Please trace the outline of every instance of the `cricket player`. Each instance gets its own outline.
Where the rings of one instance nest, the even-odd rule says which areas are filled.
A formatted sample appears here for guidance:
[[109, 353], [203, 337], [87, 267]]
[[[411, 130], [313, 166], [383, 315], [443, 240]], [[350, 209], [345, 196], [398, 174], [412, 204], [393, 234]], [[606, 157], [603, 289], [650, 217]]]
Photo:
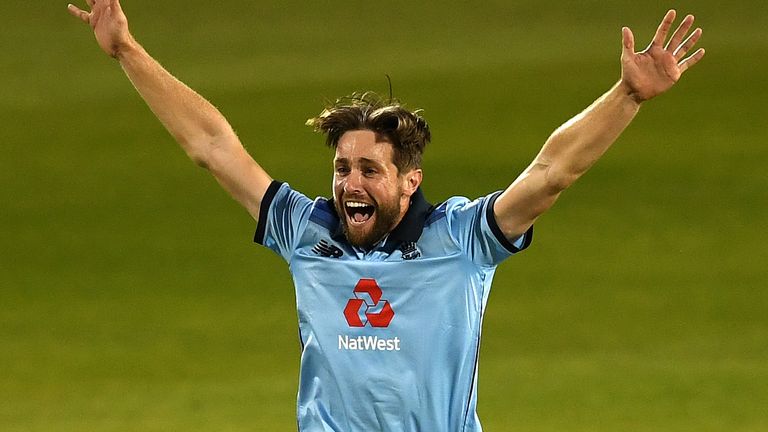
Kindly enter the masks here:
[[455, 196], [435, 205], [428, 203], [419, 189], [423, 179], [421, 156], [432, 135], [422, 115], [366, 92], [340, 99], [307, 123], [326, 136], [328, 145], [335, 148], [332, 199], [311, 199], [282, 182], [274, 180], [245, 150], [230, 125], [214, 106], [162, 68], [132, 36], [118, 0], [87, 0], [88, 11], [69, 5], [69, 12], [91, 26], [101, 50], [115, 58], [146, 103], [194, 162], [208, 170], [228, 193], [258, 221], [254, 240], [276, 252], [288, 262], [295, 284], [302, 351], [297, 415], [299, 431], [470, 431], [482, 431], [476, 412], [478, 361], [481, 325], [494, 271], [502, 261], [530, 245], [535, 220], [555, 203], [559, 196], [599, 159], [636, 115], [642, 103], [670, 89], [688, 69], [704, 57], [703, 48], [689, 54], [702, 34], [690, 14], [671, 32], [676, 13], [668, 10], [647, 49], [636, 53], [632, 30], [622, 28], [621, 76], [618, 82], [586, 109], [553, 132], [531, 163], [507, 188], [472, 200]]

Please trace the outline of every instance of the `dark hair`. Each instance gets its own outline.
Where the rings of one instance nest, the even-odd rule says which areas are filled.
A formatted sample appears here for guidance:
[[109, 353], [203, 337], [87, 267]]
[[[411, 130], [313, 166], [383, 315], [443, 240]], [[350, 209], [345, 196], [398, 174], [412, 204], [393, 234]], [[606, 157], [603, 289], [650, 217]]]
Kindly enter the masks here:
[[391, 98], [385, 101], [374, 92], [357, 93], [337, 99], [334, 104], [329, 104], [318, 116], [307, 120], [306, 124], [318, 132], [326, 134], [326, 144], [334, 149], [342, 135], [347, 131], [360, 130], [370, 130], [377, 134], [377, 139], [381, 138], [392, 144], [394, 152], [393, 163], [400, 173], [421, 167], [423, 150], [431, 139], [429, 127], [418, 110], [412, 112], [402, 107], [398, 101]]

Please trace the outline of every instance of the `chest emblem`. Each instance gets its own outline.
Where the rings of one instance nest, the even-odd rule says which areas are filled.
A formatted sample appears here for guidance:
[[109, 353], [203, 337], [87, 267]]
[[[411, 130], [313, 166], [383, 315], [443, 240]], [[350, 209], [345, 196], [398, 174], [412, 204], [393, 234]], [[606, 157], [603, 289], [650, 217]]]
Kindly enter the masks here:
[[420, 257], [421, 253], [417, 247], [415, 242], [407, 242], [402, 244], [399, 248], [402, 253], [402, 260], [412, 260]]
[[394, 316], [394, 312], [390, 304], [387, 300], [382, 299], [382, 290], [374, 279], [367, 279], [365, 278], [358, 281], [353, 291], [354, 298], [349, 299], [344, 310], [344, 315], [350, 327], [364, 327], [369, 324], [373, 327], [384, 328], [388, 327]]

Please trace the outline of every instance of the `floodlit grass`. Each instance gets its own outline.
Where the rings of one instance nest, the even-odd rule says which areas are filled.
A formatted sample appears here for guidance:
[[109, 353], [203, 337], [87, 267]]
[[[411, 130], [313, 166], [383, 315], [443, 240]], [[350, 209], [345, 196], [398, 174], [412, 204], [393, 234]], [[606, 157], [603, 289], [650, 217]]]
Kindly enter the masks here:
[[[182, 153], [136, 95], [115, 62], [101, 55], [88, 30], [67, 15], [64, 4], [27, 5], [0, 4], [5, 19], [0, 35], [7, 48], [2, 59], [0, 217], [0, 431], [197, 431], [294, 430], [299, 354], [292, 284], [286, 266], [271, 252], [250, 243], [255, 223]], [[768, 5], [750, 0], [726, 7], [712, 0], [676, 4], [680, 12], [695, 12], [703, 28], [707, 55], [672, 92], [648, 104], [617, 144], [538, 224], [533, 247], [500, 267], [486, 316], [480, 370], [479, 411], [487, 431], [768, 431], [768, 307], [766, 259], [768, 188], [765, 118]], [[303, 123], [328, 99], [359, 90], [387, 91], [385, 74], [392, 76], [395, 94], [414, 108], [424, 108], [435, 137], [425, 159], [425, 194], [435, 202], [453, 195], [477, 196], [504, 187], [526, 166], [551, 131], [610, 87], [617, 78], [621, 25], [631, 25], [640, 44], [650, 38], [666, 7], [629, 2], [472, 3], [388, 2], [280, 3], [122, 0], [137, 37], [168, 68], [219, 106], [256, 159], [272, 174], [312, 196], [330, 192], [330, 153]]]

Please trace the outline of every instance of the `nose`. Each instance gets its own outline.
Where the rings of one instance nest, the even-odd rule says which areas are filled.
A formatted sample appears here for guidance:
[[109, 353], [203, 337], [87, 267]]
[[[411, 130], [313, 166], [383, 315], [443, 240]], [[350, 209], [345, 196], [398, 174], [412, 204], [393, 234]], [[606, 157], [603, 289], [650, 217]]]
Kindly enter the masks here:
[[354, 170], [346, 176], [344, 184], [344, 190], [345, 194], [359, 194], [363, 192], [362, 183], [362, 173], [356, 170]]

